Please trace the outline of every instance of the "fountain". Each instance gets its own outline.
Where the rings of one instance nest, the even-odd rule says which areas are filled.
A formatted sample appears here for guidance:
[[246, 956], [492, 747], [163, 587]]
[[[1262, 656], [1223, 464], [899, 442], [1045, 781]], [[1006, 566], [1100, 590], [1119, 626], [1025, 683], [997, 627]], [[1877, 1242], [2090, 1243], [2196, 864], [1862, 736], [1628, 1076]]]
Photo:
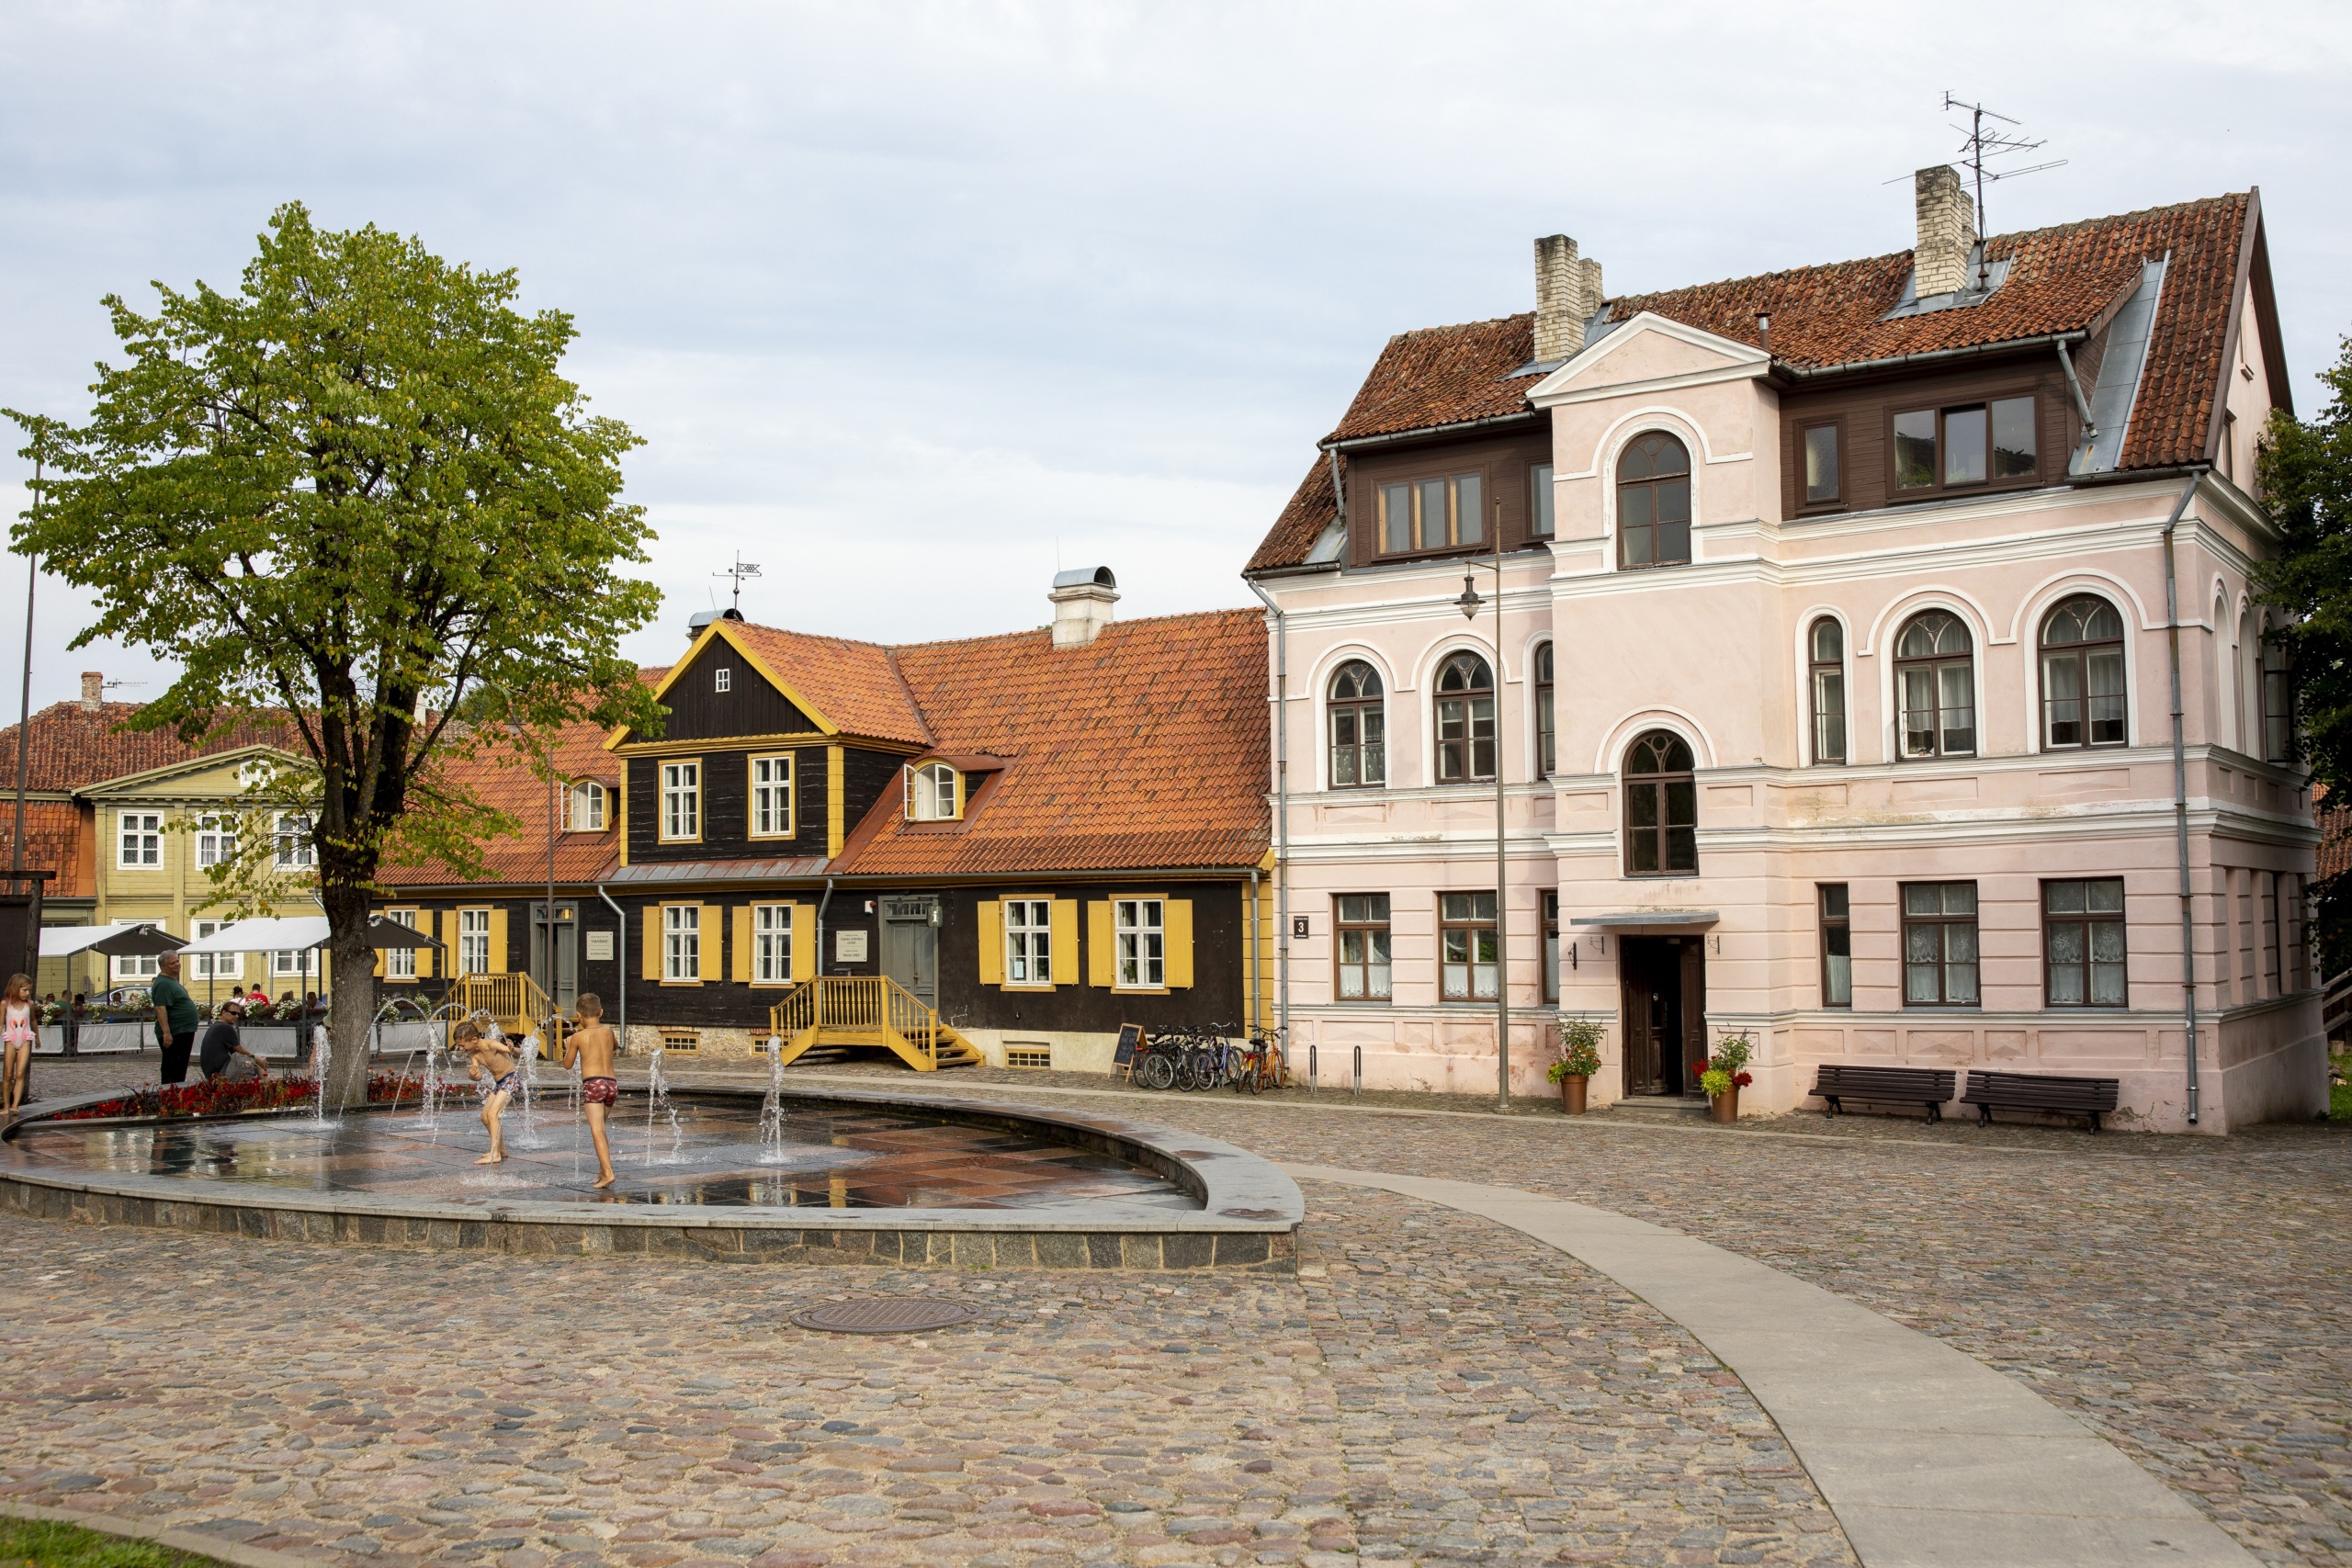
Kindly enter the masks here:
[[537, 1131], [536, 1104], [538, 1095], [538, 1067], [541, 1037], [538, 1029], [533, 1027], [523, 1038], [516, 1049], [519, 1061], [516, 1098], [520, 1107], [522, 1130], [514, 1144], [519, 1147], [534, 1150], [547, 1145]]
[[770, 1082], [762, 1108], [760, 1120], [761, 1144], [760, 1164], [781, 1165], [787, 1161], [783, 1094], [782, 1037], [771, 1034], [765, 1049], [770, 1060]]
[[[682, 1157], [683, 1134], [677, 1111], [671, 1102], [668, 1081], [662, 1068], [663, 1047], [658, 1042], [649, 1060], [647, 1086], [647, 1121], [645, 1163], [650, 1165], [678, 1163]], [[666, 1159], [657, 1158], [654, 1150], [656, 1115], [666, 1115], [672, 1136], [670, 1153]]]

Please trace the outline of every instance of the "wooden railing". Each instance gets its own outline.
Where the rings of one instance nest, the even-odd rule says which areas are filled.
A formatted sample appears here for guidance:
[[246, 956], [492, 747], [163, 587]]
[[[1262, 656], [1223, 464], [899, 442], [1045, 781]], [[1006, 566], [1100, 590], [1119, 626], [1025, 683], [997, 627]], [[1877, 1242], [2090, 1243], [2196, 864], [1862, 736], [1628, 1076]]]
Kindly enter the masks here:
[[551, 1057], [565, 1028], [560, 1011], [530, 976], [522, 974], [477, 974], [460, 977], [455, 982], [453, 998], [469, 1012], [488, 1013], [507, 1033], [519, 1035], [546, 1025], [547, 1032], [542, 1043]]
[[935, 1067], [940, 1030], [935, 1010], [887, 976], [825, 976], [800, 983], [771, 1009], [771, 1029], [789, 1045], [814, 1030], [817, 1043], [840, 1042], [893, 1045]]

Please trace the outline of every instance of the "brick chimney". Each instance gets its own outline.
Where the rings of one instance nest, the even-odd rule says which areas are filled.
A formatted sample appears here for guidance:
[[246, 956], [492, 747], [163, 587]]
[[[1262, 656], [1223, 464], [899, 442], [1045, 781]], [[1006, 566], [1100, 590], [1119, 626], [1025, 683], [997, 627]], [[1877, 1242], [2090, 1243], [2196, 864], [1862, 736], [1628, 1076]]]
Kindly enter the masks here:
[[1584, 346], [1584, 321], [1601, 303], [1601, 265], [1596, 259], [1579, 257], [1576, 240], [1561, 233], [1539, 238], [1534, 243], [1537, 300], [1533, 356], [1537, 363], [1553, 363], [1571, 356]]
[[104, 679], [101, 671], [84, 671], [80, 678], [80, 705], [85, 711], [96, 712], [100, 710], [103, 701]]
[[1102, 627], [1112, 622], [1116, 600], [1115, 577], [1107, 567], [1065, 570], [1056, 576], [1049, 597], [1056, 609], [1052, 628], [1052, 646], [1057, 649], [1088, 645], [1095, 640]]
[[1969, 262], [1975, 241], [1973, 208], [1957, 171], [1947, 164], [1917, 170], [1915, 175], [1916, 231], [1914, 295], [1919, 299], [1962, 291], [1970, 285]]

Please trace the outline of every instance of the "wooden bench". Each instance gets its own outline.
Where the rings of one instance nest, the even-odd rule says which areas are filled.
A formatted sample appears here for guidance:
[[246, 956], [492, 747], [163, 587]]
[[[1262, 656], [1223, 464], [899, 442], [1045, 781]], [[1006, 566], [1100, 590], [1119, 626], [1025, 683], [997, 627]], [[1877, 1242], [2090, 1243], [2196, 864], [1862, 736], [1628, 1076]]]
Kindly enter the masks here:
[[1826, 1101], [1828, 1116], [1841, 1113], [1843, 1099], [1879, 1103], [1920, 1103], [1926, 1106], [1928, 1121], [1940, 1121], [1942, 1104], [1953, 1099], [1958, 1083], [1955, 1070], [1828, 1064], [1818, 1065], [1813, 1095]]
[[2098, 1133], [2101, 1115], [2116, 1110], [2120, 1080], [2109, 1078], [2059, 1077], [2034, 1074], [1972, 1071], [1962, 1103], [1979, 1107], [1979, 1125], [1991, 1125], [1994, 1108], [2044, 1111], [2088, 1116], [2091, 1133]]

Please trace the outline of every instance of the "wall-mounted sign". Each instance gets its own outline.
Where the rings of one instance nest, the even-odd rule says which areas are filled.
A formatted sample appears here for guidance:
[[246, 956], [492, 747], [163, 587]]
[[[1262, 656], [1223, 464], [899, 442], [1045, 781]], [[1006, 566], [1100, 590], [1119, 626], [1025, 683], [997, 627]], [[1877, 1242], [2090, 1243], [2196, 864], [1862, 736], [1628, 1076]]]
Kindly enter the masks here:
[[838, 930], [836, 933], [836, 961], [842, 963], [865, 963], [868, 955], [868, 932], [863, 930]]
[[1293, 918], [1293, 938], [1303, 939], [1309, 936], [1309, 918], [1306, 916], [1297, 916]]
[[590, 962], [611, 962], [615, 955], [615, 934], [608, 931], [591, 931], [585, 933], [585, 959]]

